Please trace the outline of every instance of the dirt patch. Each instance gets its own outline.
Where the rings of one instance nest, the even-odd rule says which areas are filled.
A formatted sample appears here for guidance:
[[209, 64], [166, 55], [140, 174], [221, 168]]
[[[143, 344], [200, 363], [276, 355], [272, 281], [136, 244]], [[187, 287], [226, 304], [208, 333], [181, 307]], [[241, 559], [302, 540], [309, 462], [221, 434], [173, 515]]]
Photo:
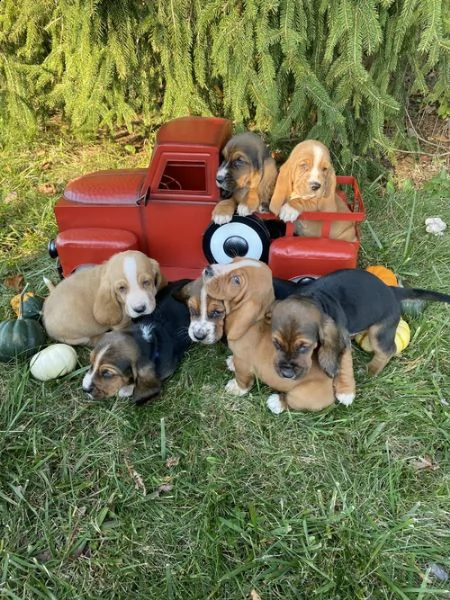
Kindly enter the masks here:
[[450, 117], [442, 118], [438, 116], [435, 105], [431, 104], [423, 105], [412, 101], [406, 110], [405, 125], [409, 136], [420, 149], [416, 151], [412, 150], [399, 150], [396, 154], [396, 159], [393, 168], [394, 180], [399, 183], [406, 180], [412, 181], [414, 185], [418, 187], [425, 181], [437, 175], [443, 170], [450, 170]]

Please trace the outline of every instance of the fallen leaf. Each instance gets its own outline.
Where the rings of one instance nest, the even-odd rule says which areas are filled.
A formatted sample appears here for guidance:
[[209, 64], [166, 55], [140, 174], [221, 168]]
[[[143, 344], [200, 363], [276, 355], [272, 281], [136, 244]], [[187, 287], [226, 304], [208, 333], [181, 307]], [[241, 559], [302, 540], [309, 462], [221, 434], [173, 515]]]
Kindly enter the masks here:
[[22, 287], [23, 281], [23, 275], [21, 274], [17, 274], [6, 278], [3, 280], [3, 284], [5, 287], [13, 289], [17, 291], [20, 291]]
[[258, 593], [253, 589], [252, 589], [249, 595], [249, 600], [261, 600], [261, 599]]
[[4, 203], [6, 204], [10, 204], [17, 200], [18, 196], [17, 192], [13, 191], [6, 194], [3, 200]]
[[125, 460], [125, 464], [130, 475], [134, 481], [135, 485], [135, 489], [141, 489], [144, 496], [146, 495], [146, 488], [143, 480], [141, 476], [127, 460], [126, 458]]
[[166, 461], [166, 467], [170, 468], [178, 465], [180, 460], [179, 457], [169, 457]]
[[167, 493], [173, 490], [173, 485], [169, 483], [166, 483], [159, 486], [158, 491], [161, 493]]
[[427, 456], [423, 457], [419, 457], [418, 459], [411, 462], [412, 466], [417, 470], [435, 470], [439, 468], [439, 466], [434, 463], [433, 462], [431, 458]]
[[37, 189], [40, 193], [48, 195], [55, 194], [56, 190], [55, 186], [51, 183], [45, 183], [37, 185]]

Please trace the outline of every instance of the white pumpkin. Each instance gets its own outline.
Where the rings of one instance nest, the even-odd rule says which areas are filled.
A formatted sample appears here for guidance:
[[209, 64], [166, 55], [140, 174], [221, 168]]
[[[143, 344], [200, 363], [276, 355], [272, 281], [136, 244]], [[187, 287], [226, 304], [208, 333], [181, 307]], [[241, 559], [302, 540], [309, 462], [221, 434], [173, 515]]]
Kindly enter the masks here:
[[33, 356], [30, 361], [30, 372], [35, 378], [41, 381], [47, 381], [64, 375], [74, 370], [77, 363], [77, 354], [74, 348], [66, 344], [61, 343], [57, 343], [48, 346]]

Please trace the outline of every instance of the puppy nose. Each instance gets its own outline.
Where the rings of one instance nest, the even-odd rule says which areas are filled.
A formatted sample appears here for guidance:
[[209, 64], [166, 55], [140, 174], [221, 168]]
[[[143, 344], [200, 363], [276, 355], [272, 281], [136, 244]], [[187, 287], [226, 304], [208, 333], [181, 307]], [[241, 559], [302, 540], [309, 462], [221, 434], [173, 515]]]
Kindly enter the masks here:
[[219, 186], [220, 185], [224, 182], [225, 178], [225, 175], [223, 174], [219, 174], [219, 172], [216, 176], [216, 182]]
[[203, 271], [203, 275], [208, 278], [213, 277], [214, 273], [213, 268], [211, 265], [208, 265]]
[[200, 332], [194, 332], [194, 336], [196, 340], [201, 341], [205, 339], [206, 337], [206, 333], [202, 331]]
[[288, 379], [294, 379], [295, 377], [295, 372], [292, 366], [287, 364], [282, 364], [279, 366], [279, 370], [282, 377]]
[[146, 308], [145, 304], [143, 304], [133, 307], [134, 312], [138, 313], [139, 314], [143, 313], [146, 309]]
[[91, 384], [88, 385], [84, 384], [82, 386], [83, 391], [87, 393], [91, 393], [93, 389], [93, 385]]
[[322, 185], [319, 182], [315, 181], [312, 182], [311, 182], [310, 186], [313, 191], [317, 191], [321, 186]]

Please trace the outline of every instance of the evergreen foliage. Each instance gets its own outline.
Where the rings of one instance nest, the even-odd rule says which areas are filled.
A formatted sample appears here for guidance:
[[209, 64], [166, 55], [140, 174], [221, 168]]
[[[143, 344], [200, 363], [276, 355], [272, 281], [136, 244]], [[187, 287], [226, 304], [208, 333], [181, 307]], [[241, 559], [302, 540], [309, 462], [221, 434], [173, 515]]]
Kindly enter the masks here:
[[448, 106], [450, 6], [445, 0], [226, 0], [144, 0], [61, 0], [52, 3], [47, 0], [2, 0], [0, 7], [0, 126], [25, 135], [35, 134], [37, 126], [54, 113], [60, 113], [76, 134], [94, 133], [100, 127], [128, 126], [138, 114], [145, 123], [187, 114], [216, 114], [231, 118], [238, 128], [251, 127], [267, 133], [274, 143], [284, 139], [314, 137], [334, 146], [344, 165], [371, 150], [387, 149], [390, 145], [384, 134], [385, 123], [400, 123], [402, 106], [409, 95], [419, 93]]

